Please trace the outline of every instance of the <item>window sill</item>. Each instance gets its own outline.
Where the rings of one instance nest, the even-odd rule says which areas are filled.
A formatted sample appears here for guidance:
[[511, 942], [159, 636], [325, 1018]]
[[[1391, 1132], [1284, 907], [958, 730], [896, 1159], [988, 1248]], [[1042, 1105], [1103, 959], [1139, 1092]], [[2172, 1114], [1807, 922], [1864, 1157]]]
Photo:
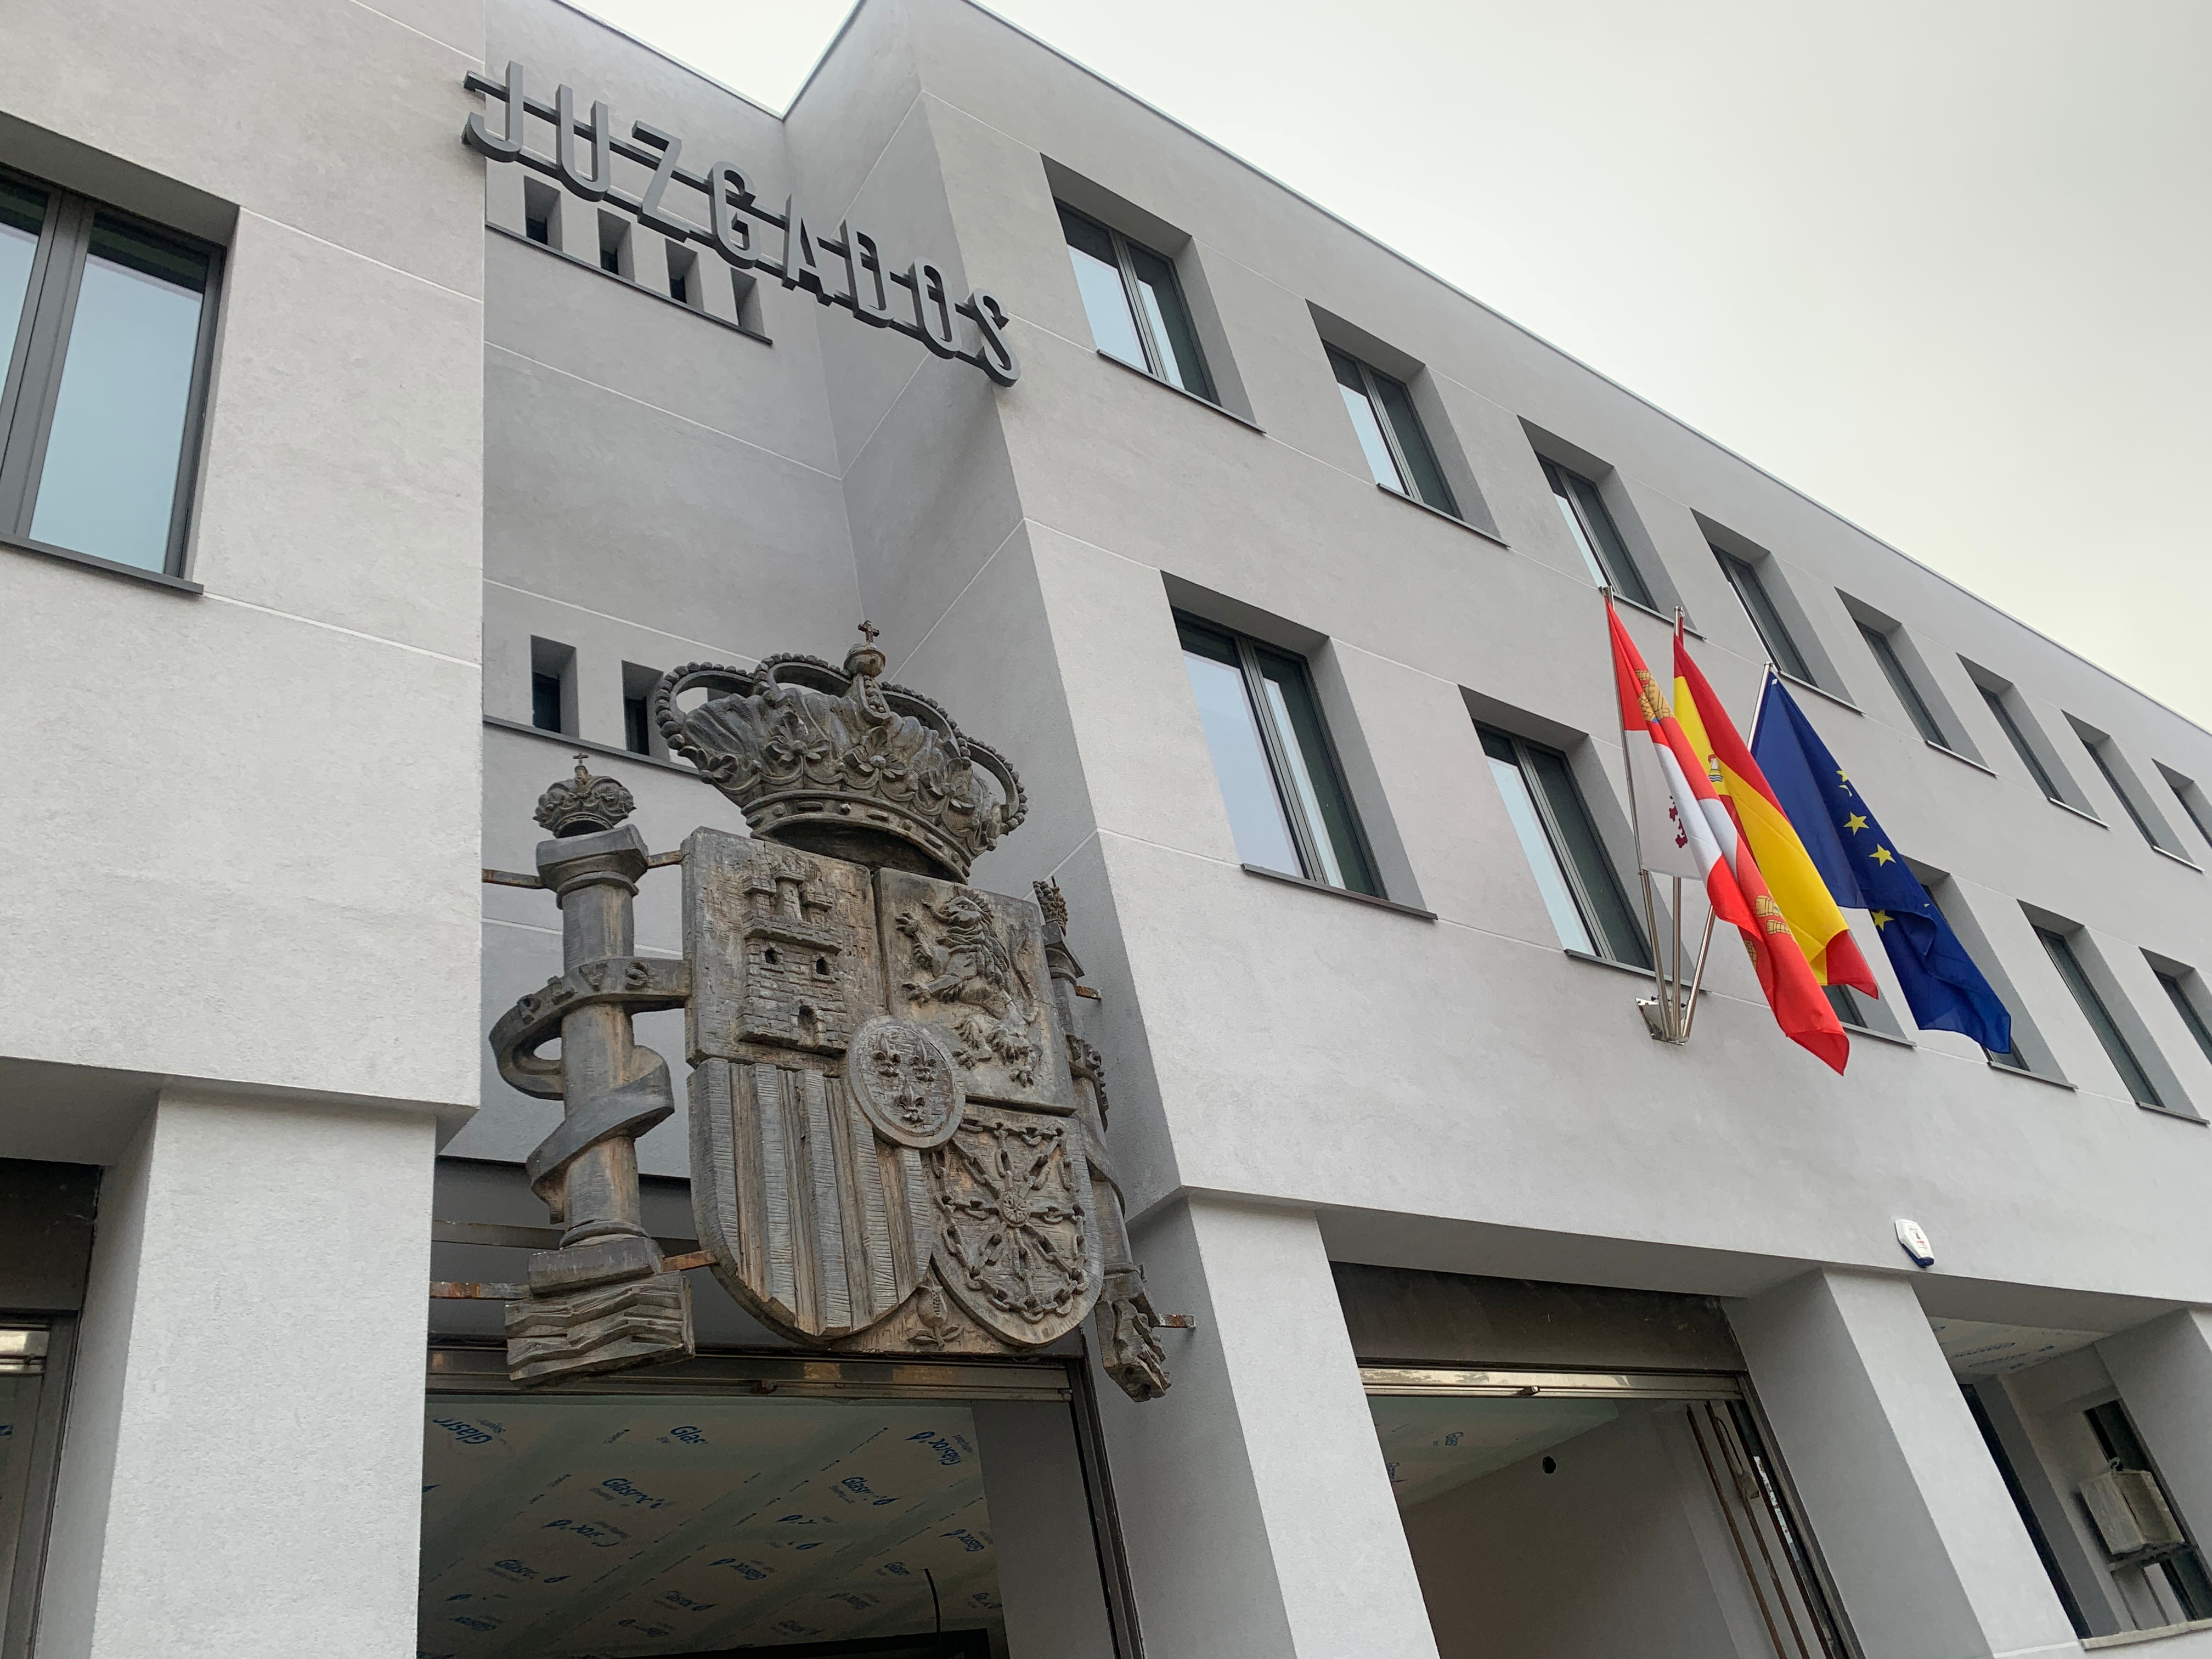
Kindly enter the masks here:
[[1995, 1060], [1986, 1060], [1985, 1063], [1989, 1069], [2002, 1074], [2036, 1082], [2044, 1085], [2056, 1087], [2071, 1092], [2079, 1092], [2079, 1086], [2060, 1079], [2051, 1078], [2032, 1071], [2005, 1065]]
[[1562, 954], [1573, 960], [1627, 975], [1656, 989], [1654, 970], [1648, 967], [1641, 968], [1623, 962], [1567, 947], [1562, 947]]
[[1956, 750], [1931, 739], [1923, 738], [1927, 746], [1936, 752], [1948, 756], [1992, 777], [1999, 776], [1993, 769]]
[[2047, 802], [2061, 810], [2098, 827], [2110, 829], [2106, 821], [2058, 798], [2046, 795]]
[[641, 295], [681, 310], [686, 314], [765, 345], [772, 345], [771, 337], [736, 322], [726, 320], [616, 272], [609, 272], [594, 261], [586, 260], [502, 226], [486, 222], [485, 229], [617, 283]]
[[1864, 1037], [1909, 1049], [1917, 1049], [1917, 1044], [1902, 1035], [1883, 1031], [1848, 1022], [1838, 1021], [1844, 1031], [1852, 1037]]
[[555, 732], [496, 716], [484, 715], [481, 722], [485, 727], [542, 739], [562, 746], [571, 753], [581, 750], [630, 763], [670, 770], [706, 783], [704, 776], [688, 763], [649, 755], [641, 755], [626, 749]]
[[1240, 866], [1246, 874], [1431, 922], [1437, 921], [1435, 913], [1383, 898], [1334, 886], [1247, 863]]
[[1378, 482], [1374, 486], [1382, 494], [1475, 535], [1502, 549], [1511, 550], [1510, 544], [1496, 535], [1481, 528], [1455, 514], [1435, 507], [1428, 503]]
[[2212, 1630], [2212, 1620], [2197, 1620], [2148, 1629], [2119, 1632], [2112, 1635], [2082, 1638], [2080, 1644], [2086, 1650], [2100, 1650], [2152, 1643], [2194, 1632]]
[[22, 538], [0, 538], [0, 548], [39, 556], [109, 575], [117, 576], [190, 596], [198, 596], [204, 592], [203, 585], [185, 579]]
[[1214, 401], [1189, 392], [1100, 349], [1094, 349], [1096, 355], [1103, 360], [1155, 386], [1212, 411], [1255, 433], [1264, 434], [1264, 428]]
[[2185, 867], [2202, 873], [2202, 867], [2192, 861], [2154, 843], [2148, 843], [2154, 853]]
[[[1614, 602], [1662, 622], [1671, 629], [1677, 618], [1626, 596], [1613, 589], [1611, 593]], [[1686, 615], [1682, 619], [1683, 631], [1690, 638], [1704, 641], [1705, 636], [1693, 625], [1687, 623]]]
[[1779, 669], [1778, 665], [1775, 665], [1775, 672], [1778, 678], [1790, 685], [1808, 691], [1856, 714], [1863, 714], [1863, 711], [1855, 703], [1808, 680], [1804, 680]]
[[2172, 1107], [2154, 1106], [2138, 1101], [2134, 1103], [2138, 1109], [2160, 1117], [2202, 1127], [2212, 1127], [2204, 1118], [2192, 1111], [2179, 1110]]

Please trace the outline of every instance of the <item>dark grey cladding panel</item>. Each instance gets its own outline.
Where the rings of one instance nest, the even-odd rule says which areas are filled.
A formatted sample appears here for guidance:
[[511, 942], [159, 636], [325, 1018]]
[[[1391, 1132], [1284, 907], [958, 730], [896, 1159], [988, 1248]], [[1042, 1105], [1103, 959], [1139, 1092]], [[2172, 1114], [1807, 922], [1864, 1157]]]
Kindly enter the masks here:
[[82, 1304], [93, 1237], [100, 1169], [94, 1165], [0, 1158], [0, 1310], [31, 1313], [76, 1311]]
[[1738, 1371], [1746, 1368], [1719, 1301], [1713, 1297], [1334, 1263], [1332, 1269], [1354, 1352], [1362, 1363], [1594, 1369]]

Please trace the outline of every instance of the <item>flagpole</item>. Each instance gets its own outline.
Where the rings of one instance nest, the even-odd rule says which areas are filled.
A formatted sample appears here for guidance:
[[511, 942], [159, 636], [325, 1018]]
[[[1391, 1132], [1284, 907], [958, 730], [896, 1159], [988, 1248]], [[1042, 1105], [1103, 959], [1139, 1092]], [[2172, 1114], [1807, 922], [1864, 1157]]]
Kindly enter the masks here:
[[[1650, 941], [1656, 1003], [1659, 1012], [1662, 1040], [1674, 1042], [1679, 1014], [1662, 958], [1650, 870], [1644, 866], [1632, 760], [1628, 746], [1628, 737], [1625, 726], [1620, 732], [1625, 779], [1630, 811], [1632, 839], [1636, 847], [1648, 937]], [[1610, 612], [1614, 589], [1608, 582], [1601, 588]]]
[[1673, 891], [1672, 922], [1673, 941], [1670, 979], [1673, 982], [1678, 1018], [1676, 1022], [1681, 1038], [1686, 1039], [1686, 1021], [1680, 1017], [1686, 1012], [1681, 995], [1682, 935], [1682, 878], [1678, 875], [1672, 878]]
[[1684, 1016], [1682, 1041], [1686, 1042], [1694, 1018], [1695, 1008], [1713, 933], [1714, 917], [1710, 910], [1705, 925], [1694, 975], [1689, 988], [1687, 1003]]

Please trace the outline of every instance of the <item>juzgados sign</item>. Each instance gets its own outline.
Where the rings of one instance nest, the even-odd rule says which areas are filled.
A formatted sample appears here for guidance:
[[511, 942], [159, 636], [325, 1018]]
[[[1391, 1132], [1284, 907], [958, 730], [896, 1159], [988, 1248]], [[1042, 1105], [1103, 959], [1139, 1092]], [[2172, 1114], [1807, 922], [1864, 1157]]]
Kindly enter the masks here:
[[[832, 233], [810, 226], [800, 204], [788, 195], [781, 214], [758, 203], [739, 165], [720, 161], [702, 174], [681, 166], [682, 139], [638, 120], [627, 140], [615, 135], [607, 104], [593, 102], [588, 121], [576, 118], [573, 88], [562, 84], [550, 104], [526, 94], [525, 65], [509, 62], [504, 85], [473, 70], [465, 77], [467, 88], [506, 106], [501, 131], [495, 131], [482, 112], [469, 116], [463, 143], [491, 162], [520, 162], [586, 202], [610, 202], [634, 215], [640, 225], [672, 239], [704, 244], [735, 269], [772, 275], [787, 288], [810, 290], [822, 304], [845, 307], [862, 322], [912, 337], [936, 356], [972, 363], [1000, 386], [1012, 386], [1020, 374], [1018, 359], [1005, 336], [1009, 317], [996, 297], [979, 288], [956, 303], [939, 267], [924, 259], [895, 269], [872, 235], [842, 220]], [[612, 174], [616, 155], [653, 170], [641, 195], [616, 186]], [[677, 216], [667, 199], [671, 185], [684, 186], [702, 198], [704, 226]], [[553, 143], [550, 156], [528, 147], [530, 117], [551, 124]], [[756, 227], [780, 234], [780, 247], [771, 253]], [[962, 319], [973, 325], [976, 343], [963, 347]]]

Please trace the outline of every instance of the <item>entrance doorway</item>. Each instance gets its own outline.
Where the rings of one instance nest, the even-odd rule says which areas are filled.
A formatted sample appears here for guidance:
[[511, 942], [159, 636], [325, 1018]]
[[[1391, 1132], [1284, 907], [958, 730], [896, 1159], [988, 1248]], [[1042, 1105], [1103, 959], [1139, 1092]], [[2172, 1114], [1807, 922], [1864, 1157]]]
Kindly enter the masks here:
[[507, 1388], [496, 1351], [434, 1352], [426, 1417], [419, 1650], [424, 1659], [615, 1659], [736, 1653], [763, 1659], [872, 1656], [874, 1659], [1113, 1659], [1116, 1650], [1066, 1368], [715, 1357], [521, 1394]]
[[1442, 1659], [1854, 1659], [1810, 1547], [1736, 1376], [1431, 1370], [1367, 1366], [1362, 1376]]

